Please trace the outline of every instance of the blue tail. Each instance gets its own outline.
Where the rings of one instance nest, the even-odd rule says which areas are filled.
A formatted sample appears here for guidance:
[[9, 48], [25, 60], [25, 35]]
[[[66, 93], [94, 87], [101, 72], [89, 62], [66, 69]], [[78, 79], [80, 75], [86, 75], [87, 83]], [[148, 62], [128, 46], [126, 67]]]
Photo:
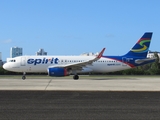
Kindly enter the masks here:
[[146, 58], [147, 56], [147, 55], [149, 48], [152, 36], [152, 32], [148, 32], [144, 33], [144, 34], [138, 41], [130, 51], [125, 55], [123, 56], [130, 56], [139, 57]]

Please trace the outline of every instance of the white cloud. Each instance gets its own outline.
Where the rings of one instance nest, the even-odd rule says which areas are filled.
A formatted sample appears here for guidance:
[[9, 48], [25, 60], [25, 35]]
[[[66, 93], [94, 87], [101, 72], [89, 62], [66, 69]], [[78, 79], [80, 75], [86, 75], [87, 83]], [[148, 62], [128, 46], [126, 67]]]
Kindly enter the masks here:
[[13, 41], [10, 39], [6, 39], [8, 40], [4, 40], [1, 42], [5, 44], [9, 44]]
[[116, 37], [112, 34], [108, 34], [104, 37], [111, 38], [113, 38]]

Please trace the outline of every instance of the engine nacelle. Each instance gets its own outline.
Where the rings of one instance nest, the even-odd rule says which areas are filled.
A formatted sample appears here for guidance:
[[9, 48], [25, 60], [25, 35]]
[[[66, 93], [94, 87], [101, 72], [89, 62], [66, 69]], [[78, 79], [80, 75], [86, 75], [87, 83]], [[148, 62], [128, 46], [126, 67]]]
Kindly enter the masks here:
[[48, 68], [48, 75], [51, 76], [57, 76], [58, 77], [63, 76], [67, 76], [68, 74], [67, 69], [63, 68]]

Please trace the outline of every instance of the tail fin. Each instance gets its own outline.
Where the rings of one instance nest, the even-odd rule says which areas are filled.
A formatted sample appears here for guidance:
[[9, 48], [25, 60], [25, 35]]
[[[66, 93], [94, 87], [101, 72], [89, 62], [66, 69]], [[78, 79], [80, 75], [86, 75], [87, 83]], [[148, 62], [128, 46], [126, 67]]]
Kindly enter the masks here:
[[130, 51], [125, 55], [123, 56], [130, 56], [139, 57], [146, 58], [149, 48], [152, 36], [152, 32], [148, 32], [144, 33], [144, 34], [138, 41]]

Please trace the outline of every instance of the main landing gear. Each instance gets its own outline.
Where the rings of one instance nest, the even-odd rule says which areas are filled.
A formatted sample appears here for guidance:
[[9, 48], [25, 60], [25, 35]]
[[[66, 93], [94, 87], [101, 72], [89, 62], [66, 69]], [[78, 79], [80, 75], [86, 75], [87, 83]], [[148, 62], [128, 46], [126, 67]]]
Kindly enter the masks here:
[[26, 78], [25, 74], [26, 76], [26, 73], [24, 71], [23, 74], [22, 79], [25, 80]]
[[74, 80], [78, 80], [79, 78], [79, 76], [78, 75], [74, 75], [73, 78]]

